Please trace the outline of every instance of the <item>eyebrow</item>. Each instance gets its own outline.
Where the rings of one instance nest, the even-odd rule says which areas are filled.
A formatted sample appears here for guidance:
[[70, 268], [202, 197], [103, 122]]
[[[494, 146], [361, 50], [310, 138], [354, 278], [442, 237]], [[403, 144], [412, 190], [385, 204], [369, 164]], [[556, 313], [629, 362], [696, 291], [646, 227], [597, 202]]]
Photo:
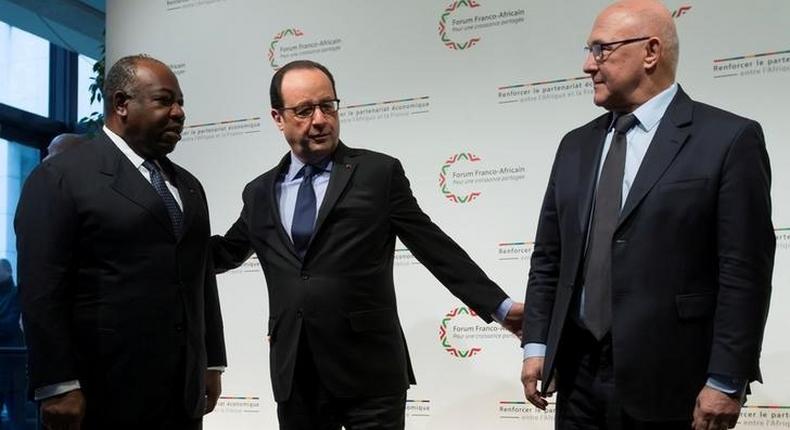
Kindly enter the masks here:
[[334, 96], [333, 98], [319, 99], [320, 100], [314, 102], [310, 100], [300, 101], [302, 102], [297, 102], [294, 106], [312, 105], [317, 104], [333, 101], [335, 100]]
[[170, 89], [161, 87], [159, 88], [154, 88], [152, 91], [153, 94], [162, 93], [166, 93], [171, 96], [175, 98], [183, 98], [183, 93], [177, 93]]

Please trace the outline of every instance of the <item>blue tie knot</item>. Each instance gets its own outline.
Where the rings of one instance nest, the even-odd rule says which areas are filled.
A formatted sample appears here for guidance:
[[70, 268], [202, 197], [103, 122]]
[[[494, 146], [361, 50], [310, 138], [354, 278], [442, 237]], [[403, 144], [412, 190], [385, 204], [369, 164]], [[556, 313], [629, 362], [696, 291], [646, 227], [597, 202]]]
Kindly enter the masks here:
[[312, 165], [306, 164], [299, 170], [295, 177], [297, 179], [301, 177], [308, 181], [312, 179], [317, 170], [320, 171], [319, 169]]
[[305, 164], [297, 173], [293, 179], [297, 179], [303, 177], [310, 181], [314, 176], [319, 175], [327, 170], [326, 168], [330, 160], [328, 158], [316, 164]]

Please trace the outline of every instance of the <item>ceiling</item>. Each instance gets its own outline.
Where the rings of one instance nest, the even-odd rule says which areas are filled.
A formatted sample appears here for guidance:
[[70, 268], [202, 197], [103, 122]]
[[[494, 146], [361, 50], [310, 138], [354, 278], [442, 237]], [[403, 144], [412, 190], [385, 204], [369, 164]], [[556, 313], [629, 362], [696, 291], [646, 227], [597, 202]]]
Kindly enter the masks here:
[[42, 37], [51, 42], [95, 59], [99, 57], [104, 39], [106, 0], [0, 0], [0, 20], [6, 23]]

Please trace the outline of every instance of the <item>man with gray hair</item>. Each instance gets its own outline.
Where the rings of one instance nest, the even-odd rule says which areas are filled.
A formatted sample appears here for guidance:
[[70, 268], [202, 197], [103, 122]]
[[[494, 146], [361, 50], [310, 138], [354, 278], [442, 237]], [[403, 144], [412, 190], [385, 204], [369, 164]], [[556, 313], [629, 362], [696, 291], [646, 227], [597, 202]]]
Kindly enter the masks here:
[[719, 429], [735, 427], [749, 382], [760, 379], [759, 358], [770, 296], [775, 243], [771, 220], [770, 167], [761, 126], [756, 122], [690, 99], [675, 81], [679, 50], [675, 26], [669, 11], [657, 0], [627, 0], [613, 3], [598, 15], [586, 44], [588, 52], [583, 68], [594, 83], [594, 103], [608, 112], [567, 134], [559, 145], [543, 203], [531, 263], [523, 328], [525, 348], [522, 378], [527, 399], [542, 410], [557, 384], [556, 429]]
[[19, 259], [20, 292], [28, 354], [30, 389], [41, 403], [42, 421], [47, 429], [200, 429], [203, 415], [213, 410], [220, 393], [220, 374], [226, 363], [219, 301], [208, 248], [210, 230], [207, 203], [203, 188], [194, 176], [167, 158], [180, 139], [185, 118], [181, 88], [173, 72], [159, 60], [140, 55], [122, 58], [109, 70], [105, 83], [105, 127], [96, 137], [45, 161], [32, 172], [24, 185], [15, 221]]
[[88, 138], [87, 135], [71, 133], [63, 133], [54, 137], [47, 148], [47, 155], [45, 160], [50, 158], [67, 150], [75, 147], [81, 143], [85, 142]]

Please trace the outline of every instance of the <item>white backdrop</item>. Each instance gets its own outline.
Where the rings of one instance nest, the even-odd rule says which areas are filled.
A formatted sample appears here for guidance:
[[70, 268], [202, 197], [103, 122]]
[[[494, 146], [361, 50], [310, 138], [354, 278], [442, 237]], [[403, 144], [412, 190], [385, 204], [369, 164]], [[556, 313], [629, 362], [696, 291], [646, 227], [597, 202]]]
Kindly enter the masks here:
[[[173, 157], [200, 178], [209, 196], [213, 231], [223, 233], [241, 210], [241, 189], [248, 181], [274, 166], [288, 147], [269, 117], [268, 84], [276, 66], [301, 57], [323, 62], [334, 73], [341, 102], [341, 137], [347, 145], [381, 151], [401, 158], [421, 206], [516, 300], [523, 299], [538, 214], [554, 153], [562, 135], [602, 112], [592, 104], [589, 84], [581, 70], [584, 43], [596, 13], [608, 2], [601, 0], [405, 0], [399, 1], [108, 0], [108, 65], [124, 55], [143, 52], [167, 62], [177, 74], [186, 96], [187, 130]], [[692, 97], [758, 120], [764, 127], [773, 169], [773, 217], [778, 239], [773, 297], [762, 357], [764, 384], [755, 386], [738, 428], [790, 428], [790, 342], [782, 332], [790, 322], [787, 285], [790, 278], [790, 200], [787, 194], [790, 78], [790, 3], [784, 0], [740, 1], [731, 0], [665, 1], [675, 13], [681, 41], [679, 81]], [[552, 416], [525, 405], [519, 378], [521, 355], [514, 337], [473, 317], [401, 245], [396, 252], [396, 281], [400, 312], [419, 384], [408, 390], [408, 429], [484, 428], [489, 429], [552, 429]], [[276, 411], [268, 378], [268, 348], [265, 338], [268, 305], [265, 281], [254, 258], [241, 268], [219, 278], [229, 357], [219, 409], [205, 420], [207, 429], [276, 429]]]

